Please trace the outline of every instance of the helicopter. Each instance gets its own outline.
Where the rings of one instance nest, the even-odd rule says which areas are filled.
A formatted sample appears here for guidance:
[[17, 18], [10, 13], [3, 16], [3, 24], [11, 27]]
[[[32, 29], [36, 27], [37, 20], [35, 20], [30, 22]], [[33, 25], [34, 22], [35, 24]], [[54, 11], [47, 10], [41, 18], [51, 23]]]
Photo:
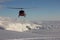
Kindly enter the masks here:
[[26, 14], [24, 10], [22, 9], [33, 9], [38, 8], [38, 7], [26, 8], [20, 8], [8, 7], [10, 9], [20, 9], [19, 12], [18, 17], [22, 16], [25, 17], [26, 17]]
[[17, 8], [9, 7], [7, 8], [14, 9], [20, 9], [22, 10], [19, 10], [18, 18], [19, 17], [21, 16], [26, 17], [25, 11], [23, 9], [27, 9], [25, 8]]
[[22, 16], [26, 17], [26, 16], [24, 9], [23, 11], [21, 7], [21, 11], [20, 9], [18, 17]]

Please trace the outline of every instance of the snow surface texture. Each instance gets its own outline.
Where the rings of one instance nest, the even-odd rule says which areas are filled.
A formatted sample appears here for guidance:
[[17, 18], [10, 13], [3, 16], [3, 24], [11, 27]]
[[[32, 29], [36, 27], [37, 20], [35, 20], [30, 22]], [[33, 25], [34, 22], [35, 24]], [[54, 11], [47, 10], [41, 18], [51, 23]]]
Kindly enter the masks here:
[[12, 19], [8, 17], [9, 18], [5, 17], [0, 17], [0, 26], [1, 28], [0, 29], [10, 30], [13, 31], [17, 31], [22, 32], [27, 30], [36, 29], [37, 26], [41, 26], [42, 25], [35, 24], [31, 22], [26, 22], [26, 23], [16, 20]]
[[[60, 32], [45, 32], [43, 33], [42, 31], [42, 34], [34, 33], [28, 32], [17, 32], [4, 30], [0, 30], [0, 40], [60, 40]], [[39, 32], [41, 33], [41, 31]]]
[[49, 31], [43, 32], [39, 31], [40, 33], [41, 34], [36, 33], [26, 32], [18, 32], [14, 31], [16, 32], [12, 31], [4, 30], [0, 30], [0, 40], [60, 40], [60, 32], [47, 32]]

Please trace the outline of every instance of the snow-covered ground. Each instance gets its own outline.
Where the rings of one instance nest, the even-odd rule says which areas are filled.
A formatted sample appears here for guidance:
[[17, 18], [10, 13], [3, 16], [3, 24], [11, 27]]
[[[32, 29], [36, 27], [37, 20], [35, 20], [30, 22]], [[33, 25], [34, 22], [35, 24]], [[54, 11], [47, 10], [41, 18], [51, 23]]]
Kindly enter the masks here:
[[39, 33], [29, 32], [17, 32], [5, 30], [0, 30], [0, 40], [60, 40], [60, 32], [47, 32], [49, 31], [43, 32], [39, 31]]
[[20, 21], [12, 19], [8, 17], [9, 18], [5, 17], [0, 17], [0, 40], [60, 40], [60, 21], [44, 21], [40, 23], [42, 24], [39, 24], [35, 22], [29, 22], [23, 23]]
[[0, 30], [0, 40], [60, 40], [60, 32], [51, 32], [45, 31], [47, 32], [41, 31], [38, 32], [40, 33], [36, 32], [38, 33], [30, 32], [20, 32], [12, 31], [4, 30]]

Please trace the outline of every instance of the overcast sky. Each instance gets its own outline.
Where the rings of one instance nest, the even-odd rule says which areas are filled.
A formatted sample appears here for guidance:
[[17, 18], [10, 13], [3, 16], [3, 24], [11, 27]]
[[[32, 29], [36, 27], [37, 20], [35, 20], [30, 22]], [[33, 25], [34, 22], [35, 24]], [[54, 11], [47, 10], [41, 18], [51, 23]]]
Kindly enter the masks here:
[[15, 18], [19, 17], [18, 16], [19, 9], [9, 9], [5, 7], [19, 7], [28, 8], [32, 8], [30, 9], [24, 9], [27, 16], [26, 15], [26, 19], [31, 20], [60, 20], [60, 0], [0, 0], [0, 16], [4, 16], [8, 17], [9, 16]]

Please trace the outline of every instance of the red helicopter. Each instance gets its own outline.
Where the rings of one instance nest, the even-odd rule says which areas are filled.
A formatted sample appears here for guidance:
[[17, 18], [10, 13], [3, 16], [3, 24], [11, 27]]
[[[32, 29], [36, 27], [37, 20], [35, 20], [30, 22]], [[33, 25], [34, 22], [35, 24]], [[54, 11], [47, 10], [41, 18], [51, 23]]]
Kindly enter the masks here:
[[[26, 17], [25, 11], [22, 9], [32, 9], [30, 8], [20, 8], [8, 7], [10, 9], [21, 9], [19, 12], [18, 17], [22, 16], [25, 17]], [[32, 8], [36, 8], [38, 7], [34, 7]]]
[[20, 10], [19, 13], [18, 17], [22, 16], [26, 17], [25, 11], [24, 10]]
[[19, 12], [18, 17], [22, 16], [25, 17], [26, 17], [25, 11], [22, 9], [27, 9], [25, 8], [17, 8], [9, 7], [7, 8], [14, 9], [21, 9]]

